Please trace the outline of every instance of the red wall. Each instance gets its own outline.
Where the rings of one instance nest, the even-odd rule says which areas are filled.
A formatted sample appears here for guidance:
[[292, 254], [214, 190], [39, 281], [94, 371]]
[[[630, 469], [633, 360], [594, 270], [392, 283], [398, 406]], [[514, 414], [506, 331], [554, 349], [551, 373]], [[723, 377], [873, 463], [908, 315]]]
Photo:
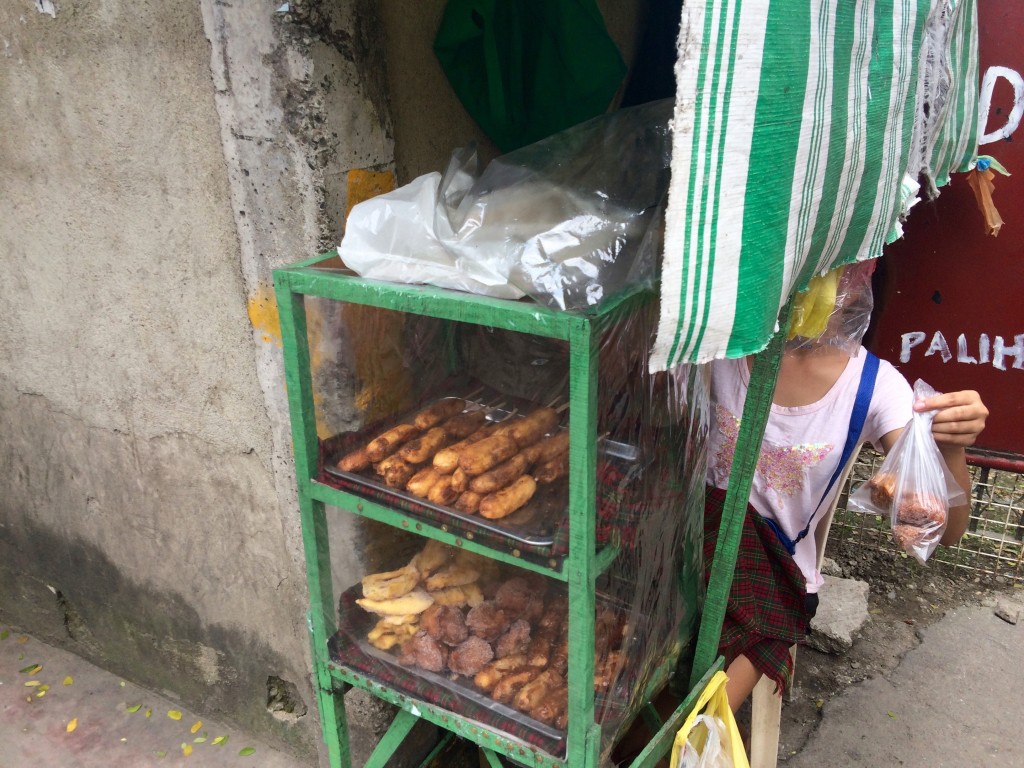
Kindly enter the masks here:
[[[989, 237], [965, 176], [957, 173], [935, 201], [919, 203], [912, 211], [903, 239], [890, 246], [880, 264], [881, 284], [876, 296], [877, 312], [869, 347], [895, 364], [911, 382], [920, 377], [940, 391], [976, 389], [992, 412], [978, 448], [1024, 457], [1024, 215], [1024, 128], [1022, 124], [1005, 137], [981, 145], [978, 154], [995, 156], [1013, 175], [1008, 178], [996, 174], [994, 201], [1005, 223], [998, 237]], [[980, 65], [982, 78], [995, 67], [1006, 68], [1008, 77], [996, 78], [987, 115], [982, 113], [981, 134], [1014, 129], [1010, 120], [1015, 101], [1024, 109], [1024, 4], [1019, 0], [982, 0], [979, 4]], [[996, 348], [1001, 343], [1005, 349], [1001, 361]], [[986, 357], [983, 346], [987, 335], [989, 350]], [[1010, 79], [1018, 81], [1016, 94]], [[949, 349], [944, 356], [943, 340]], [[957, 349], [962, 335], [963, 349]]]

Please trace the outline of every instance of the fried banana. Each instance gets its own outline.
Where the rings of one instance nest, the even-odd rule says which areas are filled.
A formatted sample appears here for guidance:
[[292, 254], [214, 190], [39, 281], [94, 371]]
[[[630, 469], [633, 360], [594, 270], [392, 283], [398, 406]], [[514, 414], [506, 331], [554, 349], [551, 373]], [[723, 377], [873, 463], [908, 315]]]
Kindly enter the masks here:
[[482, 407], [477, 409], [460, 413], [442, 422], [439, 426], [447, 435], [450, 440], [462, 440], [476, 432], [483, 424], [486, 418], [486, 412]]
[[411, 424], [400, 424], [388, 430], [369, 442], [366, 447], [366, 453], [372, 463], [377, 463], [382, 461], [392, 454], [403, 444], [419, 434], [420, 430]]
[[532, 476], [523, 475], [510, 485], [494, 493], [486, 495], [481, 501], [479, 510], [481, 516], [490, 519], [501, 519], [511, 514], [528, 503], [536, 491], [538, 485]]
[[431, 488], [428, 494], [428, 500], [433, 503], [444, 506], [451, 506], [460, 497], [460, 492], [454, 489], [452, 485], [452, 475], [442, 475], [438, 480]]
[[393, 635], [403, 640], [414, 635], [417, 631], [417, 627], [415, 623], [409, 623], [397, 625], [389, 623], [387, 616], [379, 621], [368, 633], [367, 638], [371, 642], [385, 635]]
[[469, 484], [469, 490], [484, 495], [494, 492], [509, 485], [518, 478], [522, 476], [531, 463], [531, 452], [527, 450], [518, 453], [495, 468], [473, 478]]
[[443, 476], [437, 469], [432, 466], [428, 466], [418, 471], [411, 477], [406, 485], [405, 490], [415, 496], [422, 498], [427, 498], [431, 489]]
[[567, 475], [569, 470], [569, 457], [568, 450], [549, 460], [537, 464], [532, 471], [533, 477], [540, 483], [548, 484], [553, 482], [558, 479]]
[[443, 421], [463, 411], [467, 404], [465, 400], [453, 397], [440, 400], [416, 414], [412, 420], [414, 425], [421, 430], [428, 430]]
[[428, 593], [421, 589], [416, 589], [398, 598], [384, 600], [362, 599], [357, 599], [356, 603], [365, 610], [372, 613], [394, 615], [420, 614], [434, 603], [434, 598]]
[[414, 567], [408, 565], [400, 569], [368, 575], [361, 580], [363, 597], [373, 600], [388, 600], [400, 597], [410, 592], [417, 586], [420, 576], [419, 571]]
[[486, 424], [462, 440], [438, 451], [431, 462], [441, 473], [453, 473], [458, 467], [458, 462], [461, 452], [471, 445], [492, 434], [495, 428], [495, 424]]
[[513, 438], [519, 447], [523, 448], [537, 442], [546, 434], [557, 426], [561, 417], [555, 409], [548, 407], [541, 407], [533, 411], [524, 418], [510, 425], [506, 434]]
[[491, 691], [491, 698], [500, 703], [511, 703], [520, 689], [538, 675], [539, 670], [532, 667], [504, 674]]
[[479, 508], [479, 504], [482, 498], [481, 494], [470, 491], [465, 491], [458, 496], [453, 508], [466, 514], [476, 514]]
[[567, 430], [561, 430], [550, 436], [544, 438], [539, 442], [535, 446], [536, 453], [535, 462], [539, 463], [551, 460], [557, 456], [568, 451], [569, 447], [569, 434]]
[[375, 472], [382, 477], [387, 486], [397, 488], [404, 488], [415, 472], [415, 467], [409, 464], [397, 456], [390, 456], [374, 466]]
[[514, 706], [519, 710], [528, 712], [536, 708], [552, 688], [556, 688], [565, 682], [557, 672], [548, 669], [526, 684], [519, 690], [514, 698]]
[[419, 436], [410, 440], [398, 449], [398, 456], [409, 463], [416, 465], [421, 464], [431, 459], [437, 451], [444, 447], [448, 440], [448, 436], [442, 428], [435, 427]]
[[338, 469], [347, 472], [358, 472], [367, 469], [372, 463], [365, 447], [350, 452], [340, 459], [336, 465]]
[[490, 691], [504, 675], [513, 670], [520, 670], [526, 666], [526, 658], [520, 654], [493, 661], [485, 666], [474, 678], [474, 684], [479, 688], [485, 691]]
[[451, 483], [453, 490], [460, 492], [466, 491], [469, 486], [470, 478], [459, 466], [451, 475]]
[[467, 475], [474, 476], [480, 475], [515, 455], [519, 450], [519, 446], [511, 436], [498, 434], [487, 437], [467, 447], [459, 456], [458, 465]]
[[444, 606], [465, 607], [468, 603], [465, 588], [456, 586], [437, 590], [430, 593], [436, 604]]

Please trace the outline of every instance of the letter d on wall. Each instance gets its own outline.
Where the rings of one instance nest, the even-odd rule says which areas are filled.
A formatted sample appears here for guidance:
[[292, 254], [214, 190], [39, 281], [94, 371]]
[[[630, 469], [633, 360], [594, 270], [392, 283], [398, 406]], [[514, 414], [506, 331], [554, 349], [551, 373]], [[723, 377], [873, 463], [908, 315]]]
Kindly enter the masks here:
[[992, 66], [987, 69], [983, 79], [979, 96], [979, 123], [982, 128], [987, 130], [993, 90], [997, 79], [1001, 77], [1007, 80], [1013, 88], [1014, 94], [1014, 104], [1005, 124], [999, 129], [984, 133], [979, 140], [979, 146], [1007, 138], [1015, 132], [1019, 125], [1024, 109], [1024, 80], [1017, 71], [1002, 66]]

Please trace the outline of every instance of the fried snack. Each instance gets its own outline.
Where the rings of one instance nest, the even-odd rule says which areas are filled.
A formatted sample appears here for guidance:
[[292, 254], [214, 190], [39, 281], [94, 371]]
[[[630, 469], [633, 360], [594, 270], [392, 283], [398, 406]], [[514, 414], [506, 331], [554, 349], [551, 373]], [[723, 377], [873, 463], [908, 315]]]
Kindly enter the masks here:
[[456, 586], [438, 590], [430, 593], [438, 605], [461, 607], [468, 604], [468, 600], [465, 588]]
[[566, 685], [550, 687], [547, 693], [536, 707], [527, 712], [533, 719], [552, 726], [560, 716], [567, 711], [568, 697], [568, 690]]
[[466, 438], [439, 451], [433, 458], [432, 464], [443, 473], [453, 473], [458, 467], [458, 462], [461, 452], [471, 445], [494, 433], [495, 424], [485, 424]]
[[336, 465], [338, 469], [347, 472], [358, 472], [367, 469], [372, 463], [365, 447], [350, 452], [340, 459]]
[[409, 480], [405, 487], [406, 491], [420, 498], [427, 498], [432, 487], [444, 476], [437, 469], [432, 466], [427, 466], [414, 474]]
[[597, 692], [605, 692], [609, 690], [613, 682], [617, 676], [622, 666], [622, 651], [610, 651], [604, 659], [595, 659], [594, 685]]
[[563, 731], [567, 729], [568, 721], [568, 707], [559, 715], [558, 715], [553, 725], [558, 729]]
[[471, 633], [488, 642], [492, 642], [505, 632], [511, 623], [506, 614], [502, 611], [491, 601], [484, 601], [470, 610], [466, 617], [466, 624]]
[[419, 434], [420, 430], [411, 424], [400, 424], [388, 430], [369, 442], [366, 447], [366, 453], [372, 463], [379, 463], [392, 454], [403, 444]]
[[517, 618], [523, 614], [533, 594], [530, 583], [523, 576], [515, 576], [503, 582], [495, 594], [494, 599], [495, 604], [509, 615]]
[[365, 598], [356, 600], [357, 604], [368, 612], [379, 614], [397, 615], [420, 614], [433, 604], [434, 598], [423, 589], [416, 589], [398, 598], [383, 600], [377, 600]]
[[522, 655], [530, 642], [530, 624], [521, 618], [512, 623], [506, 632], [498, 638], [494, 645], [494, 656], [499, 659], [511, 656]]
[[569, 447], [569, 434], [567, 430], [559, 430], [555, 434], [544, 438], [533, 447], [536, 455], [534, 461], [540, 463], [548, 461], [568, 451]]
[[538, 622], [538, 629], [540, 633], [550, 637], [557, 636], [566, 618], [568, 609], [568, 603], [566, 598], [562, 595], [557, 595], [550, 600]]
[[412, 560], [410, 564], [417, 568], [424, 577], [448, 564], [456, 552], [454, 548], [434, 539], [429, 539], [424, 547]]
[[454, 504], [461, 494], [452, 487], [452, 475], [442, 475], [438, 480], [431, 488], [427, 497], [430, 502], [444, 506], [450, 506]]
[[445, 420], [463, 411], [467, 404], [465, 400], [453, 397], [440, 400], [416, 414], [412, 421], [413, 425], [421, 430], [428, 430]]
[[446, 648], [431, 637], [424, 630], [419, 630], [415, 635], [404, 642], [401, 646], [399, 661], [403, 665], [419, 667], [426, 670], [439, 673], [445, 669], [448, 657], [448, 652]]
[[[414, 635], [418, 630], [415, 624], [393, 625], [382, 619], [370, 631], [367, 636], [367, 640], [376, 647], [386, 650], [400, 642]], [[394, 638], [394, 642], [390, 642], [387, 648], [383, 648], [376, 643], [385, 638]]]
[[379, 623], [388, 624], [394, 626], [403, 626], [414, 625], [419, 621], [421, 614], [406, 614], [404, 615], [383, 615]]
[[554, 670], [549, 669], [542, 672], [536, 677], [523, 686], [515, 695], [513, 703], [516, 708], [527, 713], [536, 708], [549, 692], [553, 688], [565, 685], [564, 679]]
[[460, 467], [455, 470], [451, 475], [451, 487], [458, 492], [464, 492], [469, 488], [470, 478]]
[[459, 588], [463, 593], [467, 605], [474, 608], [482, 603], [485, 599], [483, 593], [478, 585], [474, 583], [465, 585]]
[[436, 603], [421, 614], [419, 626], [433, 638], [450, 646], [457, 645], [465, 640], [469, 634], [462, 611], [458, 607], [441, 605]]
[[423, 581], [425, 588], [429, 591], [435, 591], [452, 587], [459, 587], [478, 581], [481, 572], [472, 564], [464, 560], [457, 558], [454, 562], [443, 569], [428, 577]]
[[398, 456], [411, 464], [421, 464], [431, 459], [435, 453], [446, 445], [449, 439], [444, 430], [439, 427], [434, 427], [421, 435], [409, 441], [398, 449]]
[[524, 418], [509, 425], [506, 434], [514, 439], [518, 446], [522, 448], [536, 443], [546, 434], [557, 426], [561, 417], [555, 409], [548, 407], [541, 407], [533, 411]]
[[540, 483], [549, 484], [562, 477], [567, 476], [569, 469], [569, 456], [568, 452], [564, 452], [546, 461], [538, 463], [532, 473], [534, 478]]
[[516, 454], [519, 450], [519, 446], [511, 436], [498, 434], [489, 436], [469, 446], [459, 454], [458, 466], [468, 475], [473, 476], [480, 475]]
[[932, 528], [944, 525], [946, 521], [946, 509], [942, 500], [931, 494], [918, 492], [904, 495], [898, 503], [896, 513], [897, 522], [909, 525]]
[[400, 597], [412, 591], [418, 584], [420, 577], [419, 571], [410, 565], [396, 570], [368, 575], [361, 580], [363, 597], [373, 600], [388, 600]]
[[482, 498], [481, 494], [470, 491], [465, 491], [461, 493], [453, 506], [457, 510], [466, 514], [476, 514], [479, 509], [479, 504]]
[[488, 664], [474, 676], [474, 684], [482, 690], [489, 691], [508, 673], [512, 671], [520, 671], [527, 666], [525, 656], [517, 655], [499, 659]]
[[481, 671], [484, 666], [494, 658], [494, 653], [490, 645], [479, 637], [471, 636], [451, 650], [448, 660], [448, 667], [451, 672], [471, 678]]
[[439, 426], [448, 436], [449, 440], [462, 440], [476, 432], [483, 424], [486, 418], [486, 411], [482, 408], [460, 413], [442, 422]]
[[894, 474], [887, 472], [876, 474], [869, 479], [868, 484], [871, 502], [880, 509], [886, 510], [890, 508], [895, 490], [896, 478]]
[[486, 496], [481, 500], [479, 510], [481, 516], [490, 519], [501, 519], [521, 508], [532, 498], [537, 488], [537, 482], [530, 475], [523, 475], [510, 485], [505, 488]]
[[397, 456], [392, 456], [385, 459], [374, 466], [374, 470], [383, 478], [386, 485], [397, 488], [404, 488], [415, 472], [415, 468]]
[[368, 637], [368, 642], [374, 647], [385, 651], [391, 649], [408, 638], [404, 635], [400, 635], [391, 633], [387, 633], [371, 638]]
[[917, 526], [905, 524], [895, 524], [892, 529], [894, 538], [897, 544], [905, 550], [913, 548], [921, 544], [928, 534], [928, 530]]
[[552, 645], [552, 638], [542, 635], [537, 635], [529, 642], [524, 655], [526, 656], [528, 665], [535, 668], [544, 668], [548, 666], [550, 661]]
[[522, 451], [493, 469], [471, 479], [469, 483], [469, 490], [484, 495], [497, 491], [509, 485], [521, 476], [532, 463], [528, 451]]
[[538, 675], [539, 670], [531, 667], [507, 673], [501, 677], [490, 692], [491, 698], [500, 703], [511, 703], [518, 691], [526, 684]]

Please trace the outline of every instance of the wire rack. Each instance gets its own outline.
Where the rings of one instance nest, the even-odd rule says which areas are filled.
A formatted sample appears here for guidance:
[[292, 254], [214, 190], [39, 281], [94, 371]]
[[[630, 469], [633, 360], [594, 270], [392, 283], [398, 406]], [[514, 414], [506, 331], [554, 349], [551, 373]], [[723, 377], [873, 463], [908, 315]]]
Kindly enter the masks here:
[[[929, 567], [937, 566], [949, 570], [950, 574], [981, 575], [1001, 583], [1024, 584], [1024, 475], [979, 467], [970, 467], [973, 485], [971, 518], [968, 530], [956, 548], [938, 547], [929, 560]], [[888, 518], [858, 513], [847, 509], [846, 499], [851, 487], [856, 487], [871, 476], [881, 463], [883, 456], [869, 447], [859, 454], [835, 513], [829, 540], [829, 549], [850, 551], [854, 548], [866, 548], [900, 557], [900, 553], [892, 539]]]

